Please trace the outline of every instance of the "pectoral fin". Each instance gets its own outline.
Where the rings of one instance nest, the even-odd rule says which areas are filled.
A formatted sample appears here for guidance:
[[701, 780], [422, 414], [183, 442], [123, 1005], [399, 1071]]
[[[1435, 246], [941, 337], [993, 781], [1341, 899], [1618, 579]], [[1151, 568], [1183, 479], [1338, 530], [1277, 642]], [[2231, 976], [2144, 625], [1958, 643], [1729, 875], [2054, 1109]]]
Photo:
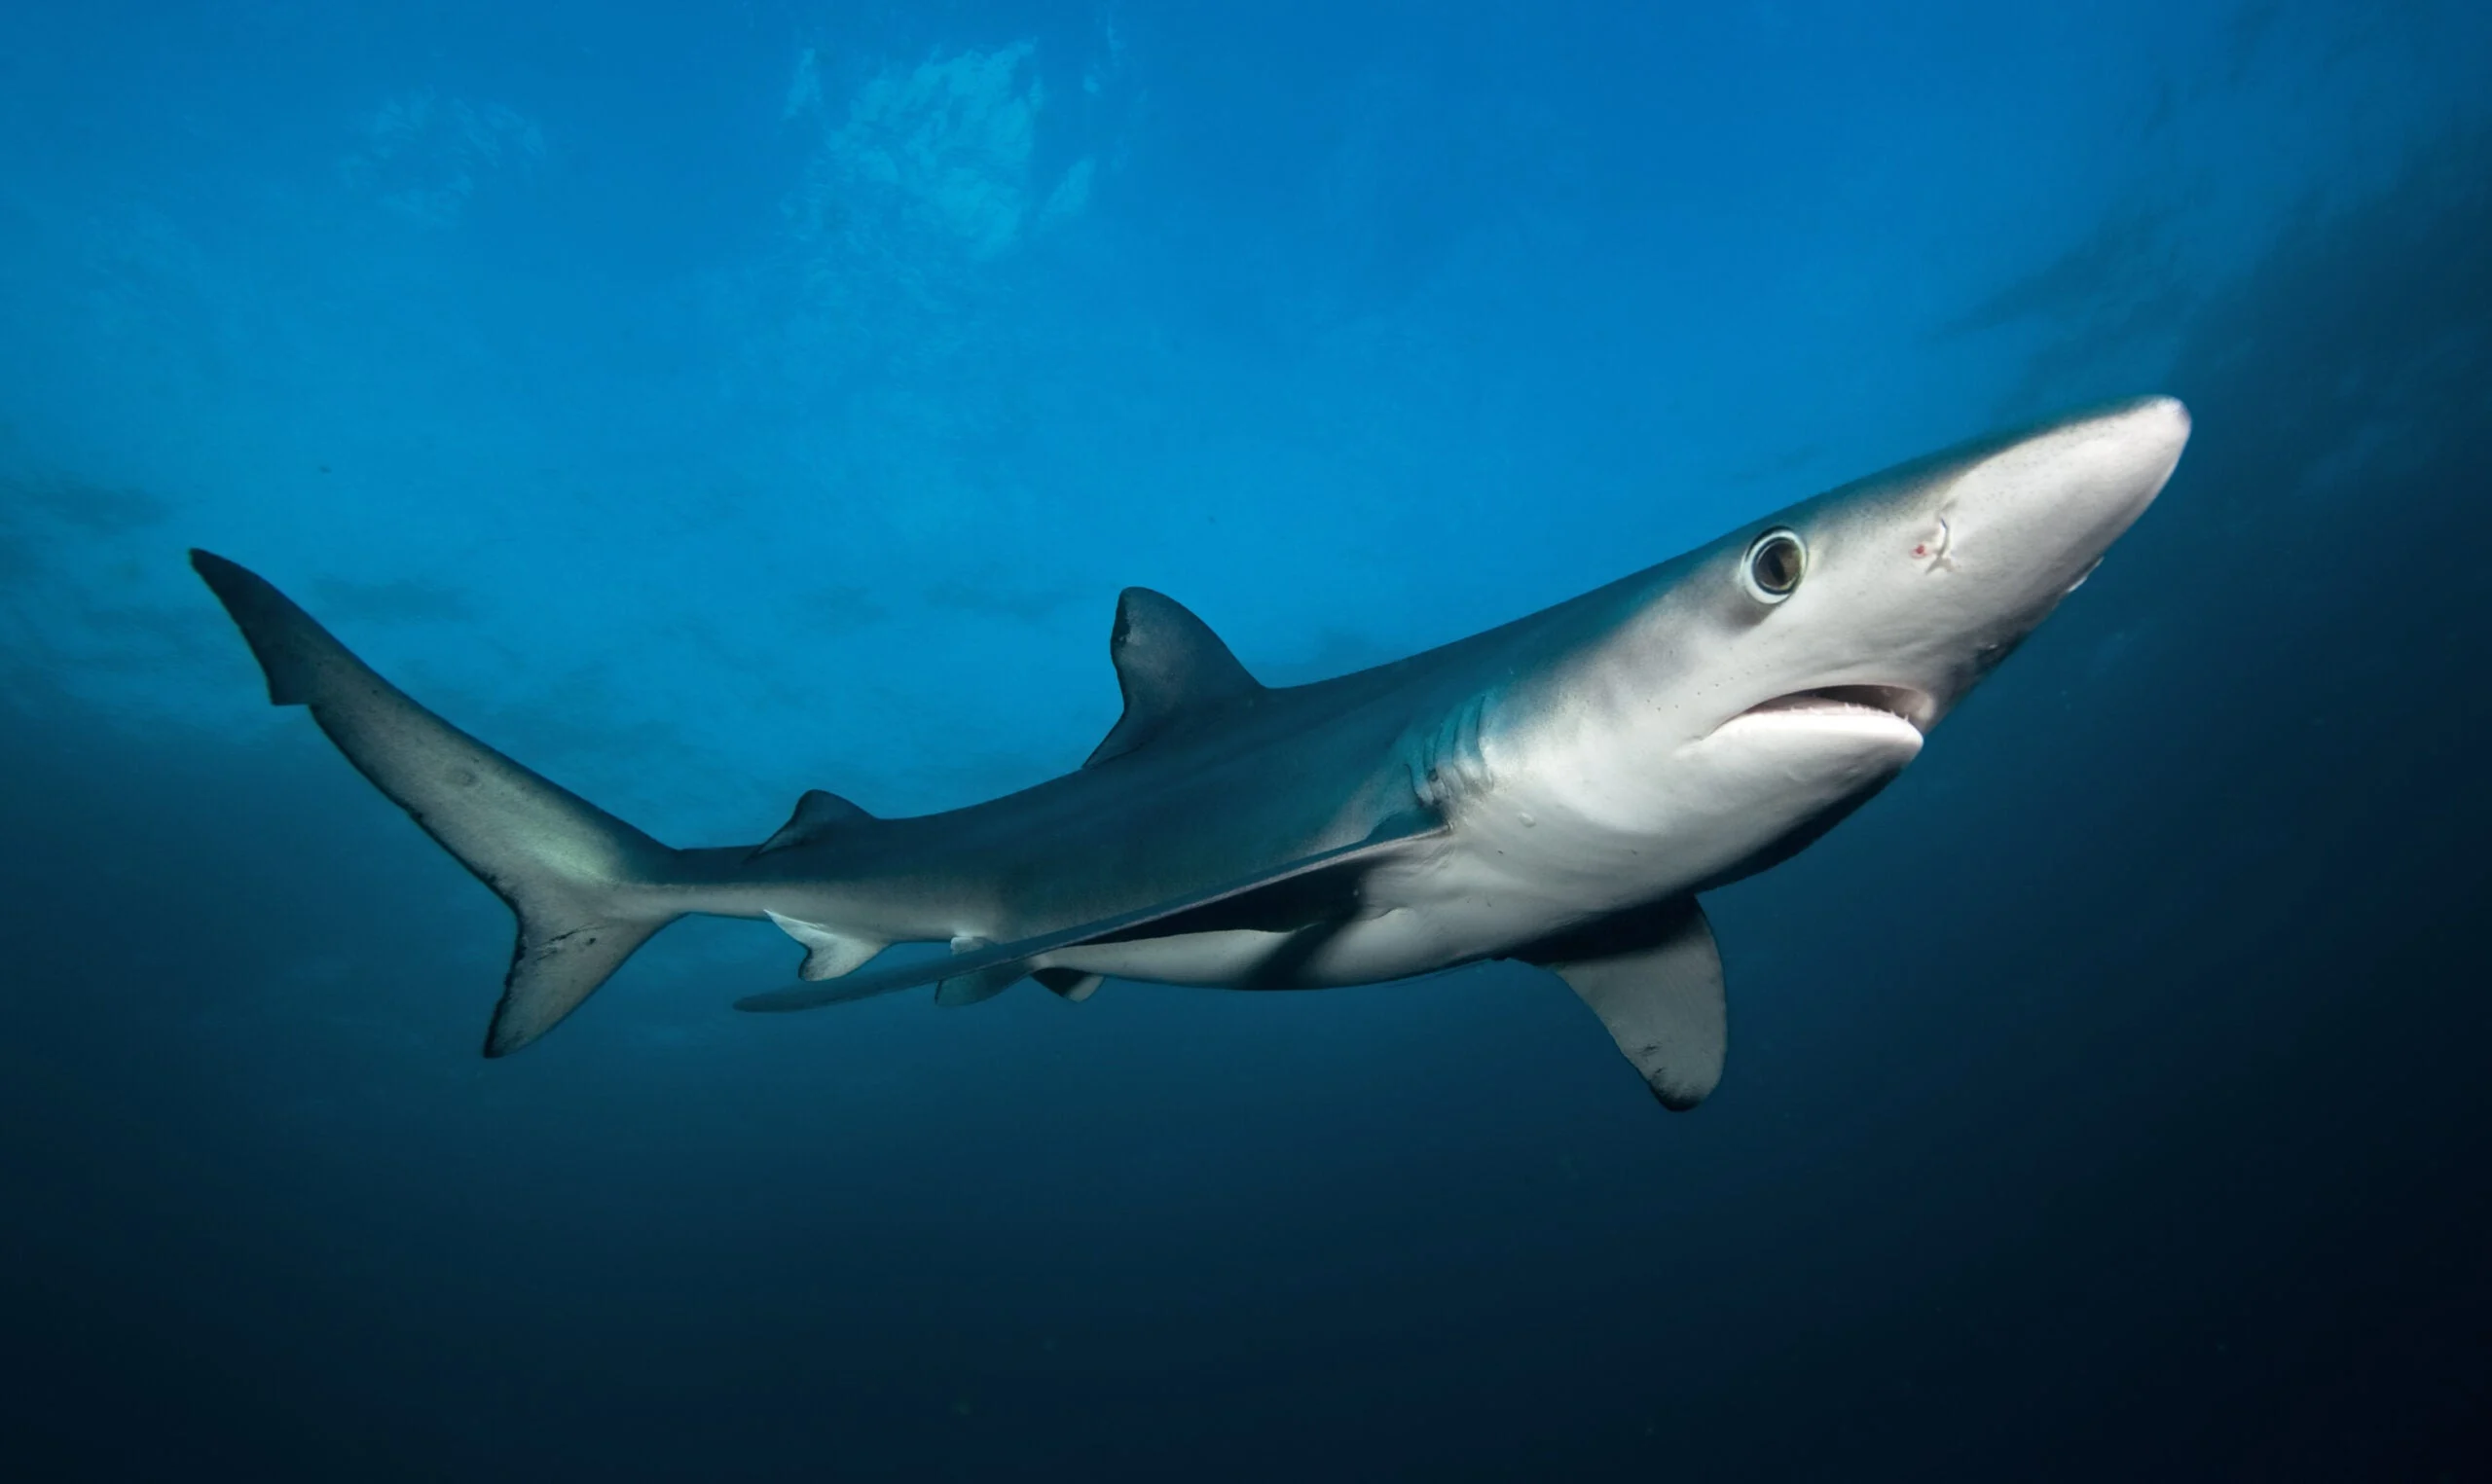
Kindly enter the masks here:
[[1662, 1104], [1674, 1111], [1695, 1107], [1715, 1088], [1723, 1069], [1728, 1040], [1723, 972], [1714, 939], [1701, 907], [1692, 896], [1624, 915], [1538, 945], [1521, 957], [1555, 971], [1591, 1007]]
[[[963, 981], [963, 995], [975, 991], [979, 999], [1025, 975], [1040, 957], [1105, 938], [1136, 934], [1138, 929], [1333, 867], [1390, 856], [1408, 849], [1412, 842], [1444, 832], [1442, 818], [1415, 811], [1387, 817], [1361, 841], [1290, 860], [1249, 877], [1115, 916], [1010, 942], [974, 947], [957, 943], [955, 956], [862, 972], [825, 986], [801, 985], [739, 999], [735, 1007], [746, 1011], [786, 1012], [846, 1002], [939, 981]], [[973, 1002], [963, 996], [945, 995], [943, 1003]]]

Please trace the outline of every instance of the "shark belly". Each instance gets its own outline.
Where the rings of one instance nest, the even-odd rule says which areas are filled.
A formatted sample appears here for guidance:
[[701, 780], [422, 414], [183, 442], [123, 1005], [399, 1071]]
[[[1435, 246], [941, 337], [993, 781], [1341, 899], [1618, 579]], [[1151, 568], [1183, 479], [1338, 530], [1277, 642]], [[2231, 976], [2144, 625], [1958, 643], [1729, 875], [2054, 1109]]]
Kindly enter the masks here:
[[1724, 878], [1850, 809], [1888, 780], [1921, 750], [1921, 733], [1893, 715], [1857, 706], [1742, 715], [1698, 738], [1672, 738], [1650, 728], [1573, 728], [1539, 741], [1488, 748], [1488, 786], [1461, 807], [1449, 851], [1378, 873], [1371, 895], [1389, 917], [1409, 918], [1395, 943], [1426, 942], [1447, 961], [1500, 956], [1562, 930], [1620, 912], [1680, 896]]
[[1135, 980], [1239, 989], [1324, 988], [1409, 977], [1505, 955], [1572, 926], [1677, 895], [1732, 875], [1883, 785], [1920, 751], [1921, 734], [1892, 716], [1853, 706], [1740, 718], [1691, 742], [1595, 741], [1509, 757], [1470, 775], [1479, 784], [1453, 803], [1453, 828], [1442, 847], [1366, 871], [1330, 916], [1288, 929], [1231, 928], [1090, 944], [1048, 958], [1051, 965]]

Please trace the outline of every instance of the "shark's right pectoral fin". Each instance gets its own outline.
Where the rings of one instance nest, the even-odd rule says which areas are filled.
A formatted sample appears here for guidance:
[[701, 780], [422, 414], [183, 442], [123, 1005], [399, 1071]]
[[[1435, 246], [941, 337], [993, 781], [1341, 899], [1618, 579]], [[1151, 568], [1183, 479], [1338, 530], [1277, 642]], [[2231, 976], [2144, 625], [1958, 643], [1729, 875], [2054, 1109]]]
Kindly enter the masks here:
[[1727, 1050], [1727, 1015], [1723, 971], [1713, 936], [1700, 905], [1690, 896], [1617, 917], [1537, 945], [1521, 957], [1555, 971], [1592, 1008], [1662, 1104], [1675, 1111], [1693, 1108], [1712, 1091], [1722, 1074]]

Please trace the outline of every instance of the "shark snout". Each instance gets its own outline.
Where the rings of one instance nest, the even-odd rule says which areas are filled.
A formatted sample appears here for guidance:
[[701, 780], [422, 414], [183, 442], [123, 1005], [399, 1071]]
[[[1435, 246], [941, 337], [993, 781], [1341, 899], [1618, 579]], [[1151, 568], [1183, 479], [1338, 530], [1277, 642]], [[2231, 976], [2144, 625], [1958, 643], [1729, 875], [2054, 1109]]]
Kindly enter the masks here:
[[2107, 448], [2102, 483], [2107, 496], [2127, 506], [2123, 528], [2157, 495], [2178, 464], [2191, 432], [2191, 416], [2183, 404], [2171, 396], [2151, 396], [2129, 403], [2097, 418], [2097, 436]]
[[1956, 480], [1936, 513], [1936, 536], [1925, 553], [1934, 565], [1992, 576], [2034, 597], [2055, 598], [2080, 580], [2153, 500], [2173, 472], [2190, 434], [2190, 418], [2181, 402], [2156, 395], [2071, 417], [2021, 439], [1976, 463]]

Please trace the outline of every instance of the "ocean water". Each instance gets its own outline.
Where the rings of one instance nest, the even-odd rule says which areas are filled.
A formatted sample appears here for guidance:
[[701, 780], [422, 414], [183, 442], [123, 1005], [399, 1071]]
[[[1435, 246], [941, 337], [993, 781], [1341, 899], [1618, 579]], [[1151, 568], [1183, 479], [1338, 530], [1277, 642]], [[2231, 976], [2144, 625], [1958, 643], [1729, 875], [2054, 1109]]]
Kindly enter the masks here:
[[[16, 1478], [2455, 1478], [2479, 1476], [2492, 1385], [2492, 977], [2483, 969], [2492, 476], [2492, 13], [2465, 4], [1476, 6], [153, 4], [22, 0], [0, 14], [0, 1466]], [[699, 921], [672, 929], [539, 1046], [490, 1064], [476, 1053], [509, 950], [504, 909], [264, 691], [183, 549], [206, 545], [267, 572], [409, 690], [489, 741], [674, 844], [756, 840], [817, 785], [890, 814], [965, 805], [1076, 766], [1118, 710], [1104, 643], [1117, 590], [1140, 582], [1191, 604], [1270, 682], [1337, 674], [1518, 617], [1898, 458], [2076, 404], [2151, 390], [2186, 398], [2198, 431], [2172, 487], [2082, 592], [1947, 722], [1897, 783], [1801, 858], [1710, 899], [1732, 987], [1730, 1071], [1704, 1108], [1666, 1115], [1563, 987], [1516, 964], [1317, 995], [1244, 995], [1114, 983], [1079, 1007], [1026, 987], [970, 1010], [901, 995], [793, 1018], [736, 1015], [734, 997], [786, 983], [798, 950], [763, 925]]]

